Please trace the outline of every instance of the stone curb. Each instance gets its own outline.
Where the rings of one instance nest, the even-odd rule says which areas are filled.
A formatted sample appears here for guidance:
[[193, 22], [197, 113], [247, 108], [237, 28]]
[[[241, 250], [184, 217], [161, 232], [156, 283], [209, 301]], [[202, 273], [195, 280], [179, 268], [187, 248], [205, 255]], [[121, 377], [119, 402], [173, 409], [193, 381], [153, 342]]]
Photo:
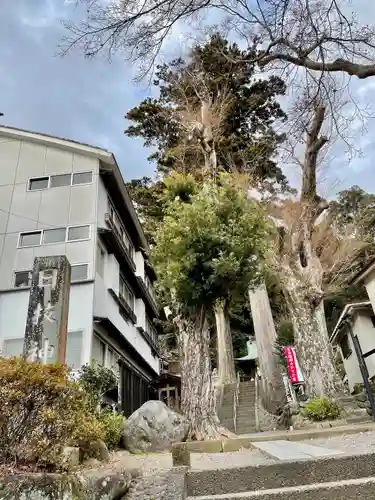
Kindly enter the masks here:
[[[349, 479], [353, 480], [375, 476], [375, 454], [358, 455], [318, 459], [272, 463], [265, 465], [203, 471], [192, 471], [187, 474], [187, 496], [196, 497], [207, 495], [226, 495], [234, 492], [237, 494], [253, 491], [291, 487], [297, 487], [329, 482], [341, 481], [343, 479]], [[290, 495], [289, 499], [300, 498], [299, 496]]]
[[257, 433], [247, 437], [240, 437], [231, 439], [174, 443], [172, 446], [172, 452], [173, 466], [185, 466], [190, 467], [190, 453], [210, 453], [233, 452], [243, 449], [249, 449], [253, 448], [252, 443], [257, 442], [282, 440], [297, 441], [332, 437], [342, 435], [347, 435], [375, 431], [375, 423], [371, 423], [364, 424], [355, 424], [329, 428], [313, 429], [290, 431], [282, 432], [278, 431], [262, 433]]

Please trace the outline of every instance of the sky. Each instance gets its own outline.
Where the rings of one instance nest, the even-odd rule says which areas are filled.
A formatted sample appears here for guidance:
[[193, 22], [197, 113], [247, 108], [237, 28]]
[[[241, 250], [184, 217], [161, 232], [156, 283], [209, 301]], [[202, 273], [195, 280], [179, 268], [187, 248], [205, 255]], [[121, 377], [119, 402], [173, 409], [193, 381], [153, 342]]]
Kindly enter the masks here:
[[[126, 112], [151, 93], [147, 82], [140, 84], [133, 81], [135, 70], [119, 56], [114, 58], [111, 63], [103, 57], [86, 61], [80, 53], [74, 52], [62, 58], [57, 55], [59, 40], [66, 33], [60, 21], [79, 17], [80, 11], [74, 7], [74, 3], [63, 0], [0, 0], [0, 7], [0, 111], [5, 114], [0, 120], [2, 124], [63, 137], [106, 148], [115, 154], [125, 179], [137, 178], [152, 174], [154, 166], [147, 161], [149, 151], [143, 147], [141, 140], [125, 137], [124, 132], [126, 125], [124, 117]], [[321, 176], [323, 194], [330, 197], [336, 192], [355, 184], [375, 193], [375, 118], [368, 118], [365, 131], [359, 122], [353, 123], [353, 141], [363, 154], [355, 158], [348, 164], [343, 145], [337, 147], [328, 172]], [[375, 103], [375, 77], [363, 81], [353, 80], [351, 86], [353, 97], [362, 104]], [[357, 0], [353, 5], [367, 23], [375, 22], [375, 4], [366, 0]]]

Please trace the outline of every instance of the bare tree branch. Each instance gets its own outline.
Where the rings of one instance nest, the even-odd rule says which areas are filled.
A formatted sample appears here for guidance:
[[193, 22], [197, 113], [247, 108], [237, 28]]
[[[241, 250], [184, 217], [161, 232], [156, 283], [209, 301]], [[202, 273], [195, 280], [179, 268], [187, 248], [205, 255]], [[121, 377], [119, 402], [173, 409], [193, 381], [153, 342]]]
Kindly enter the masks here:
[[255, 46], [262, 42], [263, 47], [258, 57], [259, 64], [264, 67], [276, 62], [289, 66], [304, 68], [309, 71], [324, 73], [340, 72], [363, 79], [375, 75], [375, 27], [370, 25], [362, 25], [355, 13], [350, 12], [350, 6], [347, 0], [269, 0], [265, 2], [258, 1], [251, 3], [245, 0], [114, 0], [108, 3], [97, 0], [77, 0], [87, 6], [86, 19], [78, 23], [67, 23], [66, 28], [72, 33], [64, 41], [62, 48], [63, 53], [75, 46], [79, 46], [87, 57], [92, 57], [102, 50], [108, 50], [109, 55], [119, 49], [133, 60], [141, 60], [149, 70], [174, 26], [178, 23], [192, 21], [197, 27], [198, 21], [197, 14], [215, 10], [224, 15], [228, 24], [247, 40], [253, 39]]

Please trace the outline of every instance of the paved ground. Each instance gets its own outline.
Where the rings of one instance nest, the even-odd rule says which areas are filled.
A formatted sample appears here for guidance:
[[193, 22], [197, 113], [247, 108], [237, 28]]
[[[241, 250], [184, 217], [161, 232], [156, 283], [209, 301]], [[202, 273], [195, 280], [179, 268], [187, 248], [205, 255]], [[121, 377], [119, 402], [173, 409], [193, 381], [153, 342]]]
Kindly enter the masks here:
[[[251, 465], [263, 465], [286, 460], [297, 460], [303, 458], [310, 459], [314, 457], [336, 454], [340, 456], [375, 453], [375, 431], [348, 435], [344, 435], [328, 438], [295, 442], [287, 441], [264, 441], [256, 444], [258, 448], [236, 452], [211, 454], [195, 453], [191, 455], [192, 470], [207, 470], [243, 467]], [[163, 500], [169, 498], [166, 494], [166, 489], [171, 480], [172, 458], [170, 453], [159, 453], [136, 455], [132, 455], [125, 451], [121, 451], [112, 455], [111, 462], [102, 466], [98, 464], [96, 468], [127, 470], [138, 470], [138, 479], [134, 482], [134, 486], [129, 493], [129, 500]], [[277, 456], [269, 456], [270, 450]], [[267, 454], [260, 449], [262, 445]]]
[[[375, 453], [375, 432], [370, 432], [348, 435], [344, 435], [321, 439], [312, 439], [298, 442], [280, 441], [278, 447], [273, 449], [295, 450], [295, 454], [301, 453], [312, 456], [326, 456], [330, 454], [327, 450], [331, 450], [333, 455], [339, 452], [346, 455], [350, 455]], [[274, 459], [266, 455], [259, 449], [254, 449], [228, 453], [205, 454], [201, 453], [192, 453], [191, 460], [192, 469], [197, 470], [205, 470], [223, 468], [229, 468], [253, 465], [260, 465], [277, 461], [276, 456]], [[147, 475], [152, 475], [157, 471], [172, 469], [172, 458], [170, 453], [159, 453], [136, 455], [131, 455], [127, 452], [120, 451], [113, 455], [110, 466], [113, 468], [140, 469]], [[321, 454], [317, 449], [300, 448], [303, 444], [323, 448]], [[289, 456], [289, 460], [298, 459], [298, 457]], [[257, 443], [258, 448], [262, 443]], [[289, 451], [289, 455], [294, 454]]]
[[299, 441], [302, 443], [311, 444], [315, 446], [321, 446], [341, 450], [346, 455], [366, 454], [375, 452], [375, 431], [371, 432], [368, 432], [350, 435], [344, 435], [321, 439], [313, 439], [305, 441]]
[[331, 447], [313, 445], [310, 443], [293, 442], [284, 440], [279, 440], [277, 441], [267, 441], [254, 443], [255, 447], [269, 455], [283, 461], [304, 460], [308, 460], [314, 458], [330, 457], [338, 455], [344, 455], [343, 451], [335, 449]]

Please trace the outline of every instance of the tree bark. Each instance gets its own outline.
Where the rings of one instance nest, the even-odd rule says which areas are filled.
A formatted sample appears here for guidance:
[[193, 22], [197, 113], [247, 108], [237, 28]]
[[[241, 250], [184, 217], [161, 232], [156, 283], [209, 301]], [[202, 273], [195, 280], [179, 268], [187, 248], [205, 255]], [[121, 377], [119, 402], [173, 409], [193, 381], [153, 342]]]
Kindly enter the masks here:
[[218, 370], [218, 379], [220, 383], [225, 384], [236, 383], [236, 376], [234, 360], [232, 338], [231, 334], [229, 317], [227, 304], [223, 301], [218, 301], [215, 306], [215, 314], [217, 337], [217, 348]]
[[184, 317], [175, 319], [179, 332], [180, 353], [181, 361], [181, 411], [190, 423], [186, 439], [191, 440], [217, 439], [228, 433], [220, 427], [219, 421], [215, 411], [215, 394], [211, 374], [211, 365], [209, 349], [209, 330], [204, 307], [194, 319]]
[[[324, 311], [323, 292], [320, 299], [314, 301], [316, 294], [316, 287], [310, 285], [306, 280], [302, 280], [289, 268], [285, 277], [285, 293], [291, 320], [293, 325], [297, 357], [304, 375], [307, 394], [311, 397], [320, 397], [324, 396], [334, 398], [345, 393], [345, 388], [335, 369], [332, 347], [329, 340]], [[320, 270], [311, 265], [309, 270], [311, 275], [319, 276]]]
[[276, 413], [278, 407], [283, 405], [285, 401], [285, 391], [283, 383], [279, 358], [274, 348], [277, 336], [267, 291], [265, 284], [263, 283], [253, 291], [249, 289], [249, 297], [257, 346], [259, 367], [261, 375], [261, 397], [264, 408], [271, 413]]

